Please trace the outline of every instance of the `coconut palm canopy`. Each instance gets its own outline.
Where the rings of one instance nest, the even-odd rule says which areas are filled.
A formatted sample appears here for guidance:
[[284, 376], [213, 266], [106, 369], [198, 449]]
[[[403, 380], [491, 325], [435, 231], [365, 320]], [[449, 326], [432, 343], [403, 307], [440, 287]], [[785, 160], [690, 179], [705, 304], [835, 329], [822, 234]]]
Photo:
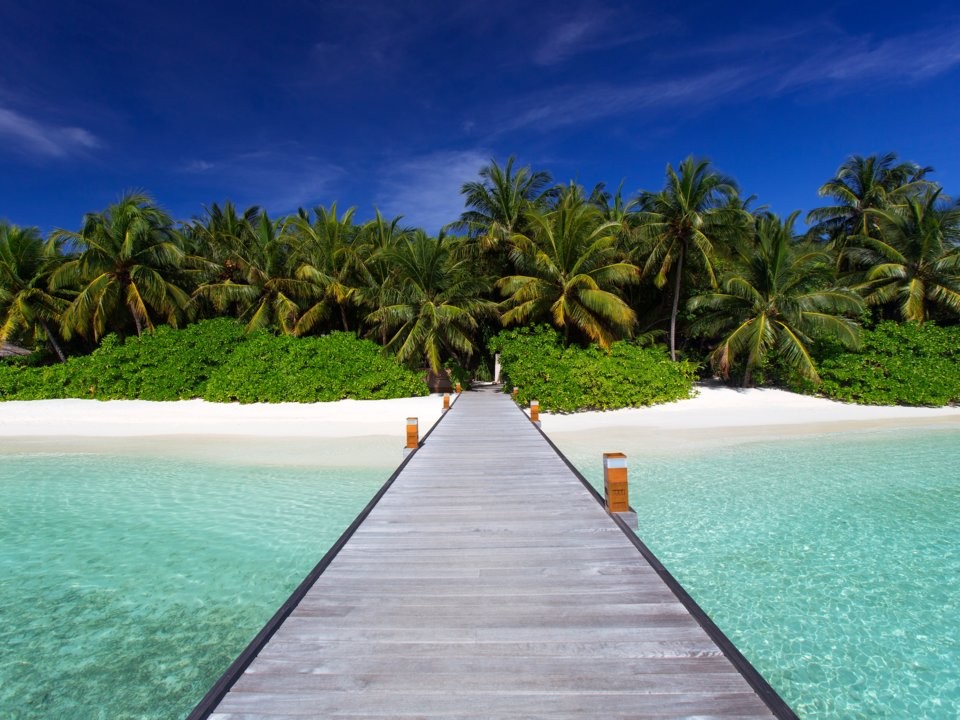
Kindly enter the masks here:
[[371, 221], [359, 222], [355, 208], [319, 205], [277, 217], [254, 205], [242, 210], [228, 202], [210, 205], [190, 222], [177, 222], [146, 193], [130, 193], [101, 211], [87, 213], [79, 230], [56, 230], [46, 238], [36, 229], [0, 224], [0, 340], [34, 348], [54, 359], [91, 351], [107, 333], [134, 337], [163, 324], [179, 327], [208, 317], [236, 317], [248, 330], [299, 336], [345, 331], [374, 340], [404, 363], [437, 371], [450, 362], [470, 369], [489, 362], [487, 341], [504, 327], [545, 323], [555, 326], [566, 343], [594, 344], [607, 351], [614, 342], [665, 334], [671, 358], [700, 359], [720, 374], [750, 384], [758, 368], [776, 367], [816, 382], [816, 348], [826, 342], [856, 347], [860, 322], [896, 317], [908, 321], [960, 322], [960, 211], [925, 168], [890, 155], [849, 158], [823, 187], [833, 203], [810, 214], [819, 221], [804, 234], [795, 229], [798, 212], [782, 220], [747, 197], [707, 159], [690, 157], [667, 167], [662, 186], [630, 195], [598, 185], [588, 191], [576, 182], [558, 186], [543, 169], [493, 161], [461, 189], [462, 218], [436, 236], [378, 212]]

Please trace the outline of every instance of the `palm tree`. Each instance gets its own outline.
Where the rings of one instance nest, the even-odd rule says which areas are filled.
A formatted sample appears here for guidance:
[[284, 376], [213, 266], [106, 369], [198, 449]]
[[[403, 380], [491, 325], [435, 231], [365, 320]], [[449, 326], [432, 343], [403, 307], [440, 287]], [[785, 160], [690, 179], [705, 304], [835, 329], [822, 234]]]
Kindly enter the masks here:
[[783, 222], [771, 213], [756, 219], [756, 241], [754, 247], [741, 255], [738, 269], [723, 280], [721, 291], [695, 296], [687, 303], [690, 311], [708, 310], [706, 314], [695, 320], [691, 328], [693, 332], [722, 338], [711, 354], [712, 365], [726, 379], [735, 365], [743, 366], [743, 386], [750, 386], [754, 369], [763, 364], [772, 351], [791, 368], [813, 381], [819, 380], [810, 351], [810, 344], [817, 338], [827, 338], [852, 348], [859, 346], [859, 326], [846, 316], [859, 314], [864, 307], [860, 299], [852, 290], [821, 287], [818, 282], [827, 276], [831, 265], [829, 253], [799, 243], [793, 233], [796, 211]]
[[872, 212], [887, 210], [919, 194], [929, 191], [934, 185], [924, 177], [933, 169], [908, 162], [898, 162], [895, 152], [864, 157], [854, 154], [839, 167], [835, 176], [819, 188], [818, 195], [835, 200], [835, 205], [814, 209], [807, 216], [807, 223], [812, 225], [811, 233], [815, 236], [828, 240], [839, 257], [851, 237], [876, 236], [876, 227], [870, 220]]
[[450, 229], [466, 233], [466, 239], [459, 245], [457, 254], [471, 261], [477, 273], [494, 280], [509, 273], [510, 244], [514, 235], [524, 230], [527, 210], [534, 206], [543, 207], [555, 196], [555, 188], [550, 188], [551, 176], [545, 171], [534, 171], [528, 166], [514, 170], [515, 157], [511, 156], [503, 169], [494, 161], [480, 170], [481, 181], [466, 182], [461, 189], [466, 209], [458, 221], [451, 224]]
[[616, 193], [611, 194], [606, 188], [605, 184], [601, 182], [594, 187], [589, 201], [598, 208], [604, 221], [616, 223], [618, 227], [616, 233], [619, 244], [624, 252], [629, 252], [635, 226], [638, 218], [637, 213], [640, 203], [639, 198], [627, 201], [623, 196], [623, 182], [617, 189]]
[[562, 192], [554, 209], [545, 211], [533, 209], [526, 212], [530, 235], [514, 235], [515, 250], [512, 256], [519, 273], [501, 279], [498, 284], [503, 294], [509, 296], [504, 302], [503, 323], [527, 322], [549, 317], [564, 332], [565, 342], [569, 343], [571, 330], [576, 330], [606, 349], [612, 341], [630, 333], [636, 319], [633, 311], [614, 290], [639, 278], [639, 269], [631, 263], [622, 261], [617, 251], [617, 234], [620, 224], [614, 221], [604, 221], [600, 209], [584, 199], [581, 188], [572, 184]]
[[75, 333], [98, 340], [109, 328], [123, 332], [131, 319], [138, 335], [154, 326], [154, 318], [159, 318], [174, 326], [189, 300], [188, 294], [172, 280], [183, 266], [185, 258], [180, 239], [169, 216], [144, 193], [130, 193], [101, 213], [86, 214], [80, 232], [57, 230], [53, 239], [71, 243], [80, 250], [77, 257], [66, 262], [52, 274], [50, 286], [54, 290], [70, 287], [79, 287], [79, 292], [62, 315], [63, 335], [68, 339]]
[[444, 358], [452, 356], [460, 360], [467, 360], [476, 349], [473, 337], [480, 318], [494, 314], [495, 305], [479, 296], [483, 286], [467, 261], [455, 259], [451, 252], [449, 239], [442, 234], [436, 239], [429, 237], [420, 229], [383, 253], [395, 270], [384, 304], [370, 314], [366, 320], [385, 333], [393, 333], [386, 346], [395, 352], [399, 360], [410, 363], [425, 362], [434, 373], [439, 373]]
[[244, 254], [244, 249], [250, 245], [254, 227], [260, 215], [260, 207], [252, 206], [239, 213], [232, 202], [226, 201], [222, 207], [216, 203], [204, 208], [205, 216], [195, 220], [189, 225], [185, 234], [185, 241], [189, 242], [189, 249], [195, 254], [205, 258], [215, 265], [221, 280], [225, 280], [238, 269], [232, 265], [232, 260], [235, 256]]
[[54, 330], [59, 324], [61, 315], [68, 304], [66, 300], [48, 292], [47, 281], [51, 273], [64, 259], [56, 243], [44, 243], [37, 228], [24, 228], [0, 222], [0, 343], [23, 336], [31, 338], [36, 342], [48, 342], [62, 362], [66, 357]]
[[[203, 295], [196, 292], [200, 286], [209, 283], [243, 282], [241, 269], [237, 257], [248, 257], [250, 248], [256, 245], [254, 227], [258, 221], [260, 210], [258, 206], [250, 206], [240, 214], [232, 202], [226, 201], [222, 207], [216, 203], [204, 208], [204, 217], [195, 219], [185, 227], [183, 234], [185, 251], [197, 259], [202, 259], [193, 275], [193, 303], [198, 315], [209, 316], [218, 312]], [[235, 308], [220, 307], [220, 312], [234, 314]]]
[[939, 306], [956, 315], [960, 312], [960, 205], [943, 203], [939, 189], [924, 198], [909, 198], [903, 207], [873, 213], [880, 237], [858, 236], [856, 241], [863, 247], [849, 251], [851, 258], [857, 265], [867, 268], [864, 282], [858, 287], [870, 306], [898, 302], [899, 314], [904, 320], [922, 322], [929, 317], [933, 306]]
[[676, 361], [676, 325], [682, 285], [690, 260], [697, 260], [706, 272], [711, 284], [716, 284], [712, 263], [715, 246], [748, 215], [732, 202], [738, 191], [733, 181], [711, 170], [708, 161], [687, 157], [675, 171], [668, 163], [665, 188], [658, 193], [644, 192], [639, 198], [641, 208], [638, 231], [646, 256], [643, 267], [644, 277], [652, 274], [655, 286], [662, 289], [673, 269], [674, 281], [669, 337], [671, 358]]
[[297, 323], [296, 334], [300, 335], [313, 330], [328, 313], [331, 305], [338, 308], [343, 331], [349, 331], [348, 309], [355, 304], [360, 281], [359, 272], [360, 261], [356, 253], [357, 247], [355, 241], [357, 229], [353, 224], [354, 208], [348, 209], [341, 217], [337, 218], [337, 206], [334, 202], [328, 210], [320, 205], [314, 208], [315, 221], [311, 223], [308, 213], [302, 209], [289, 221], [288, 226], [296, 239], [296, 277], [316, 286], [317, 295], [321, 300], [306, 311]]
[[[371, 313], [386, 303], [387, 296], [390, 291], [393, 269], [387, 254], [412, 236], [413, 230], [401, 226], [402, 217], [396, 217], [388, 222], [377, 209], [374, 218], [361, 226], [356, 239], [357, 246], [355, 256], [358, 261], [358, 271], [361, 281], [356, 294], [358, 304]], [[385, 346], [388, 341], [386, 325], [380, 324], [375, 330], [378, 334], [380, 344]]]
[[233, 307], [241, 320], [245, 320], [247, 331], [277, 327], [285, 334], [294, 334], [304, 304], [317, 305], [321, 299], [316, 286], [295, 277], [293, 251], [283, 234], [283, 222], [271, 220], [265, 211], [261, 211], [249, 234], [245, 234], [242, 246], [227, 258], [234, 270], [230, 277], [201, 285], [196, 292], [198, 296], [207, 299], [221, 312]]
[[460, 220], [451, 225], [452, 229], [464, 231], [471, 237], [480, 238], [484, 243], [494, 245], [510, 239], [515, 232], [519, 230], [526, 210], [544, 198], [544, 190], [551, 184], [551, 176], [546, 171], [534, 171], [527, 165], [514, 172], [513, 168], [516, 158], [510, 155], [504, 169], [493, 160], [478, 173], [483, 180], [467, 182], [461, 188], [467, 209], [462, 213]]

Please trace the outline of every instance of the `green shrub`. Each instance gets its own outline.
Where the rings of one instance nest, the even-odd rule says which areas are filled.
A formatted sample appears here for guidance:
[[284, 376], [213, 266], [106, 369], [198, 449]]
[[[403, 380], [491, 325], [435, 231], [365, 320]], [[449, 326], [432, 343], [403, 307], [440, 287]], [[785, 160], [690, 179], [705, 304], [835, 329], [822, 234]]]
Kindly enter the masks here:
[[116, 336], [107, 336], [96, 351], [86, 358], [78, 358], [78, 368], [68, 374], [66, 385], [71, 396], [104, 399], [137, 399], [163, 401], [194, 398], [215, 369], [224, 363], [245, 338], [242, 326], [231, 319], [221, 318], [191, 325], [181, 330], [163, 326], [139, 338], [130, 338], [121, 343]]
[[0, 400], [22, 400], [57, 399], [66, 397], [64, 390], [64, 374], [62, 365], [39, 367], [33, 367], [15, 364], [2, 364], [0, 368]]
[[222, 318], [200, 322], [181, 330], [162, 326], [150, 334], [120, 342], [116, 336], [107, 336], [92, 355], [70, 358], [66, 363], [42, 367], [0, 366], [0, 400], [20, 400], [70, 398], [172, 400], [200, 397], [218, 401], [265, 402], [312, 402], [350, 398], [385, 398], [427, 394], [421, 377], [381, 354], [378, 346], [347, 333], [335, 333], [322, 338], [275, 337], [265, 333], [245, 335], [242, 325], [231, 319]]
[[644, 347], [628, 342], [615, 342], [608, 353], [595, 346], [585, 348], [573, 345], [564, 349], [559, 333], [548, 327], [505, 330], [490, 341], [491, 351], [500, 353], [502, 379], [506, 387], [519, 386], [518, 401], [525, 405], [532, 399], [537, 399], [542, 410], [552, 412], [572, 412], [584, 410], [603, 410], [668, 402], [689, 397], [696, 374], [696, 365], [688, 362], [672, 363], [662, 346]]
[[259, 333], [252, 335], [211, 378], [203, 392], [204, 399], [221, 402], [319, 402], [346, 399], [379, 399], [425, 395], [429, 392], [420, 373], [405, 369], [392, 358], [383, 355], [379, 346], [370, 341], [357, 339], [352, 333], [335, 332], [323, 337], [296, 338]]
[[940, 406], [960, 402], [960, 327], [941, 327], [931, 324], [885, 322], [862, 332], [862, 349], [857, 353], [834, 347], [823, 350], [817, 366], [823, 383], [817, 385], [794, 380], [793, 389], [811, 394], [816, 393], [837, 400], [874, 405]]

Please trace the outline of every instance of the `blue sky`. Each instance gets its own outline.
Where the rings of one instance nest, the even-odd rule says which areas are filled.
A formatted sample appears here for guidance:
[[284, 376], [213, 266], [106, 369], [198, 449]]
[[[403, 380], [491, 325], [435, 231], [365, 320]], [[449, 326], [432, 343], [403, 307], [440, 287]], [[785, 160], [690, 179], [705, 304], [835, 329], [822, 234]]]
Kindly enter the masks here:
[[463, 210], [458, 188], [492, 158], [502, 162], [512, 154], [563, 182], [623, 184], [627, 194], [662, 187], [665, 166], [693, 153], [737, 180], [743, 192], [781, 214], [818, 205], [816, 190], [848, 155], [889, 151], [937, 170], [932, 177], [960, 196], [960, 7], [954, 2], [876, 2], [786, 3], [509, 2], [366, 1], [166, 2], [0, 0], [0, 217], [18, 224], [76, 229], [84, 212], [102, 209], [129, 189], [146, 189], [179, 220], [202, 214], [203, 206], [230, 199], [241, 206], [259, 204], [274, 214], [336, 201], [366, 219], [375, 208], [433, 232]]

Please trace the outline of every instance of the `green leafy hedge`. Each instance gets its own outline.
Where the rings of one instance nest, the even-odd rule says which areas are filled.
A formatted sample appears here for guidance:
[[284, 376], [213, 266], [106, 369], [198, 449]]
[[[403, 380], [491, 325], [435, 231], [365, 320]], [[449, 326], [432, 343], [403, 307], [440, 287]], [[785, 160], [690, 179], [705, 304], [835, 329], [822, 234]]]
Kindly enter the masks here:
[[524, 328], [502, 332], [490, 341], [491, 351], [500, 353], [501, 371], [505, 387], [518, 386], [519, 402], [525, 405], [532, 399], [537, 399], [542, 410], [550, 412], [572, 412], [584, 410], [603, 410], [668, 402], [689, 397], [696, 377], [696, 365], [688, 362], [671, 362], [663, 346], [644, 347], [628, 342], [615, 342], [608, 353], [595, 346], [585, 348], [573, 345], [564, 349], [560, 334], [548, 327]]
[[429, 394], [422, 375], [404, 368], [392, 358], [383, 355], [379, 346], [370, 341], [357, 339], [352, 333], [336, 332], [323, 337], [299, 338], [261, 334], [253, 336], [237, 349], [206, 385], [202, 396], [208, 400], [222, 402], [319, 402], [345, 399], [381, 399]]
[[72, 358], [63, 364], [40, 367], [0, 365], [0, 400], [21, 400], [68, 398], [174, 400], [202, 397], [214, 401], [266, 402], [316, 402], [349, 398], [362, 399], [404, 397], [429, 393], [421, 377], [382, 354], [378, 345], [344, 332], [318, 338], [277, 337], [266, 333], [245, 334], [242, 325], [231, 319], [216, 319], [198, 323], [181, 330], [160, 326], [155, 332], [123, 342], [109, 335], [91, 355]]
[[823, 352], [818, 363], [822, 383], [816, 386], [800, 381], [795, 383], [795, 389], [803, 392], [820, 394], [837, 400], [874, 405], [940, 406], [960, 402], [960, 327], [941, 327], [931, 324], [885, 322], [862, 332], [862, 349], [858, 352], [843, 351], [839, 348], [831, 348]]

